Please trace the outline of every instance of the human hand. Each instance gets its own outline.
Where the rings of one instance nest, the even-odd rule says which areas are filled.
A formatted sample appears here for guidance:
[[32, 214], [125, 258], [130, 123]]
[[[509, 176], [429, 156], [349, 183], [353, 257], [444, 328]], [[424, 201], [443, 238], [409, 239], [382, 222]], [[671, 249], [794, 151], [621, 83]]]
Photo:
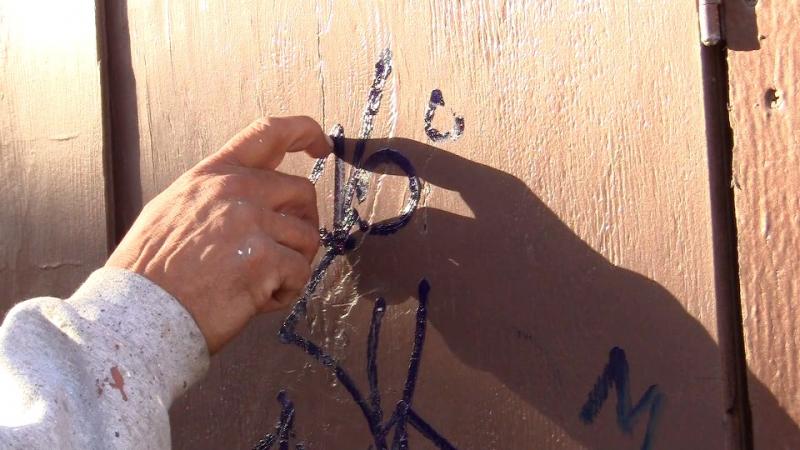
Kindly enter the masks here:
[[107, 261], [106, 267], [124, 268], [145, 276], [178, 299], [194, 318], [206, 340], [209, 352], [213, 354], [240, 332], [255, 314], [282, 309], [299, 295], [310, 276], [310, 266], [319, 245], [319, 226], [315, 188], [307, 179], [274, 171], [287, 152], [305, 151], [313, 157], [325, 157], [331, 150], [331, 142], [315, 121], [306, 116], [258, 119], [226, 143], [220, 150], [206, 158], [180, 177], [146, 205], [120, 244]]

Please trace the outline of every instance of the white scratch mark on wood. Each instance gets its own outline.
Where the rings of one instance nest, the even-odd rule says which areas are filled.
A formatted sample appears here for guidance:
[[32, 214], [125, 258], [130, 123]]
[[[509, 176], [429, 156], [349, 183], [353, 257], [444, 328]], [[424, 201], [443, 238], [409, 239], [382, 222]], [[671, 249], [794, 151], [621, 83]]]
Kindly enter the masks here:
[[53, 141], [58, 141], [60, 142], [72, 140], [77, 138], [81, 135], [78, 133], [74, 133], [70, 134], [65, 134], [52, 136], [48, 137], [48, 140]]
[[83, 266], [83, 263], [79, 261], [69, 260], [68, 261], [50, 262], [43, 263], [37, 264], [37, 268], [41, 270], [46, 270], [46, 271], [58, 269], [64, 267], [79, 267]]

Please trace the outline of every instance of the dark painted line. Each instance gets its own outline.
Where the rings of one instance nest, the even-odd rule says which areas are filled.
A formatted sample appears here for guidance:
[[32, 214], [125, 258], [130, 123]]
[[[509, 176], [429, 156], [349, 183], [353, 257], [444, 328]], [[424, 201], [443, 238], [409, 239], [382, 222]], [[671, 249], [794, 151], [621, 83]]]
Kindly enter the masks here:
[[379, 389], [377, 363], [377, 351], [379, 347], [379, 339], [381, 326], [386, 307], [385, 299], [378, 297], [374, 307], [368, 340], [367, 353], [367, 370], [370, 395], [370, 402], [372, 409], [372, 420], [379, 424], [383, 419], [383, 414], [381, 406], [381, 398]]

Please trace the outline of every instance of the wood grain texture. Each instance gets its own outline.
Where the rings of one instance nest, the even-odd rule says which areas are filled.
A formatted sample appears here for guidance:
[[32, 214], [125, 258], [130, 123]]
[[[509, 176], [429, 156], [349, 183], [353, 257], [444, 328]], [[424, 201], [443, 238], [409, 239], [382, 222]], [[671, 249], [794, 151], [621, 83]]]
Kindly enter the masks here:
[[91, 271], [101, 265], [107, 256], [105, 181], [103, 169], [103, 126], [100, 61], [98, 48], [95, 4], [94, 0], [71, 2], [37, 0], [21, 1], [0, 1], [0, 174], [0, 293], [3, 312], [16, 302], [37, 295], [68, 296]]
[[[729, 52], [731, 123], [734, 139], [734, 178], [742, 307], [746, 356], [750, 370], [749, 385], [766, 386], [766, 391], [750, 392], [755, 446], [764, 449], [800, 449], [800, 335], [796, 332], [800, 324], [800, 194], [797, 189], [800, 176], [800, 66], [798, 47], [800, 43], [800, 6], [796, 3], [760, 2], [754, 11], [748, 12], [757, 19], [760, 51]], [[738, 11], [737, 21], [748, 11]]]
[[[309, 114], [327, 128], [341, 122], [350, 138], [356, 136], [378, 54], [390, 47], [395, 57], [368, 152], [389, 144], [410, 159], [424, 183], [421, 207], [403, 231], [389, 237], [357, 236], [360, 246], [330, 270], [322, 293], [313, 299], [304, 332], [342, 361], [365, 390], [365, 347], [373, 301], [379, 294], [388, 300], [378, 360], [385, 409], [391, 410], [401, 394], [411, 346], [417, 282], [424, 277], [430, 281], [429, 332], [413, 407], [457, 448], [642, 448], [649, 411], [646, 407], [628, 434], [621, 428], [630, 417], [617, 418], [617, 390], [613, 387], [594, 424], [581, 422], [580, 411], [616, 345], [624, 350], [629, 364], [629, 399], [634, 405], [653, 384], [664, 400], [653, 430], [653, 448], [726, 448], [724, 382], [718, 345], [701, 73], [694, 4], [641, 2], [303, 2], [173, 2], [154, 0], [112, 6], [110, 29], [124, 31], [110, 42], [130, 54], [112, 61], [111, 79], [132, 89], [125, 108], [115, 111], [114, 128], [128, 127], [119, 143], [128, 159], [119, 169], [132, 184], [129, 220], [144, 202], [253, 118], [263, 114]], [[259, 319], [213, 362], [208, 379], [172, 408], [175, 448], [243, 448], [254, 444], [278, 419], [277, 392], [285, 387], [296, 406], [295, 432], [312, 449], [366, 448], [371, 441], [364, 419], [339, 382], [296, 348], [278, 343], [276, 333], [283, 318], [278, 315]], [[375, 175], [370, 194], [359, 210], [374, 221], [394, 217], [405, 199], [401, 178]], [[423, 120], [432, 89], [440, 89], [447, 105], [438, 109], [433, 125], [448, 130], [454, 112], [464, 117], [466, 128], [461, 140], [432, 143], [425, 134]], [[333, 185], [329, 168], [319, 185], [322, 216], [330, 218]], [[288, 158], [283, 169], [296, 174], [309, 174], [311, 160]], [[416, 430], [410, 436], [412, 448], [433, 448]]]

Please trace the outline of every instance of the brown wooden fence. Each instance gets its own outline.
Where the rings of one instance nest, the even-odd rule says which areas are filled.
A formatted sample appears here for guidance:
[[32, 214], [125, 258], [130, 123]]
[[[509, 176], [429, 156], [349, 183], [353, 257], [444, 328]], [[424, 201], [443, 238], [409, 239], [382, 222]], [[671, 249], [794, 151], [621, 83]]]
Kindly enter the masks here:
[[[423, 184], [412, 218], [396, 233], [387, 236], [355, 234], [360, 246], [335, 260], [296, 329], [339, 363], [338, 377], [302, 349], [277, 339], [283, 313], [259, 319], [213, 361], [209, 376], [171, 409], [175, 448], [249, 448], [274, 428], [283, 408], [276, 398], [282, 390], [294, 406], [291, 440], [312, 449], [350, 449], [382, 444], [347, 384], [355, 386], [373, 414], [378, 397], [387, 420], [405, 395], [408, 408], [388, 434], [388, 442], [405, 425], [412, 448], [549, 449], [596, 448], [800, 448], [800, 312], [800, 201], [798, 5], [724, 0], [727, 47], [700, 48], [694, 2], [405, 1], [401, 2], [131, 1], [0, 0], [0, 300], [4, 309], [32, 295], [68, 296], [105, 258], [147, 201], [252, 119], [260, 115], [309, 114], [329, 129], [339, 123], [348, 137], [367, 137], [367, 156], [388, 145], [400, 154], [400, 173], [412, 167]], [[353, 206], [375, 223], [394, 218], [410, 197], [403, 176], [374, 175], [364, 202]], [[323, 217], [333, 217], [332, 160], [318, 185]], [[384, 83], [370, 136], [365, 103], [375, 80]], [[367, 355], [371, 326], [380, 315], [383, 324], [375, 362]], [[308, 175], [313, 162], [288, 158], [283, 170]], [[415, 348], [421, 365], [416, 373], [408, 367]], [[412, 397], [404, 387], [410, 379], [417, 384]]]

